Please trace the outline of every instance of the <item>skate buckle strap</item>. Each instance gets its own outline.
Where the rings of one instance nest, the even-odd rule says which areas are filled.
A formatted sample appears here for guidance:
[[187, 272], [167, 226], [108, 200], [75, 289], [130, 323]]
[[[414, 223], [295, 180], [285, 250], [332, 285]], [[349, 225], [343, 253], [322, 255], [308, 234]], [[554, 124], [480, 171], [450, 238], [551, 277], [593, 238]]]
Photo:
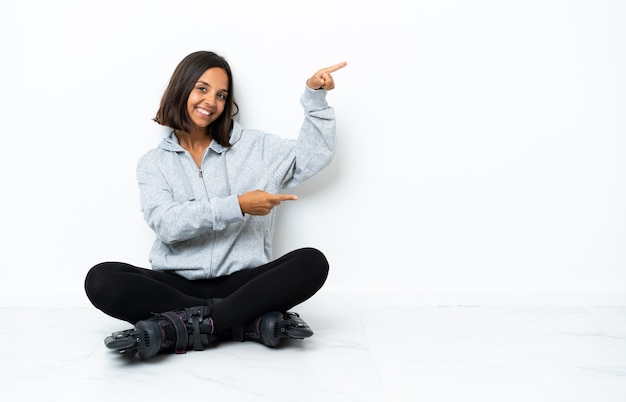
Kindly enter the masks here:
[[203, 319], [203, 309], [202, 305], [197, 307], [186, 308], [188, 319], [188, 323], [192, 325], [193, 331], [191, 334], [193, 345], [193, 350], [198, 351], [204, 350], [204, 346], [202, 341], [203, 335], [206, 343], [208, 343], [208, 339], [207, 335], [201, 333], [200, 328], [200, 324]]
[[169, 312], [162, 313], [161, 316], [171, 323], [174, 327], [176, 333], [175, 354], [182, 354], [186, 353], [186, 348], [188, 344], [188, 336], [187, 329], [183, 320], [180, 316], [175, 313], [171, 311], [167, 311]]

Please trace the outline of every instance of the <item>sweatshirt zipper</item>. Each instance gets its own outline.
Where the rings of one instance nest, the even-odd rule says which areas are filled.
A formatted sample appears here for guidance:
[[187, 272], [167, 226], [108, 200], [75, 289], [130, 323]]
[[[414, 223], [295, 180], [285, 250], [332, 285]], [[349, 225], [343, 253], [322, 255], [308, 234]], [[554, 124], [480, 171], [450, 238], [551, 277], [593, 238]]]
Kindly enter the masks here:
[[200, 180], [201, 179], [203, 187], [205, 191], [205, 195], [206, 195], [208, 201], [210, 199], [207, 187], [205, 182], [204, 181], [203, 176], [203, 172], [202, 168], [199, 168], [198, 172], [199, 176]]

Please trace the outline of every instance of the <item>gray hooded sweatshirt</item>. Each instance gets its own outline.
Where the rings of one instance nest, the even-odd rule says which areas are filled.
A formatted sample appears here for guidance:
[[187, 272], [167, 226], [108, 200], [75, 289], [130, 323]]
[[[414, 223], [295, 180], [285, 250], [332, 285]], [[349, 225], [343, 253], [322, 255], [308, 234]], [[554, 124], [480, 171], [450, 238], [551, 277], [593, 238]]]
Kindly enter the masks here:
[[150, 252], [150, 262], [153, 270], [171, 270], [188, 279], [206, 279], [227, 275], [243, 269], [262, 265], [272, 260], [272, 240], [276, 209], [264, 216], [243, 215], [239, 205], [237, 196], [256, 189], [278, 194], [281, 189], [293, 187], [314, 175], [330, 164], [335, 152], [335, 110], [326, 103], [327, 90], [314, 90], [307, 87], [300, 100], [305, 116], [298, 139], [286, 139], [263, 131], [243, 129], [236, 121], [230, 135], [230, 147], [224, 147], [213, 141], [205, 151], [200, 168], [180, 145], [173, 131], [158, 146], [140, 158], [137, 169], [141, 208], [146, 222], [157, 236]]

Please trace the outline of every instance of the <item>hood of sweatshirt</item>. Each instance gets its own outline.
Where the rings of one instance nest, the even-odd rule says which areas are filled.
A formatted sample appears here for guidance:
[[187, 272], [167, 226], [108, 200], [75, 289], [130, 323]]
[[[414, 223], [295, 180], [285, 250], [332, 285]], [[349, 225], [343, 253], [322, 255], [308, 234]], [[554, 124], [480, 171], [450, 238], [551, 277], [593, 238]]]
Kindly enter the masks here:
[[[180, 145], [178, 140], [173, 129], [168, 136], [164, 138], [159, 145], [159, 148], [169, 151], [178, 152], [183, 152], [185, 151]], [[233, 120], [233, 127], [230, 134], [230, 142], [231, 146], [238, 142], [241, 137], [243, 129], [239, 123]], [[213, 140], [208, 148], [220, 154], [223, 152], [227, 151], [229, 147], [226, 147], [220, 144]]]

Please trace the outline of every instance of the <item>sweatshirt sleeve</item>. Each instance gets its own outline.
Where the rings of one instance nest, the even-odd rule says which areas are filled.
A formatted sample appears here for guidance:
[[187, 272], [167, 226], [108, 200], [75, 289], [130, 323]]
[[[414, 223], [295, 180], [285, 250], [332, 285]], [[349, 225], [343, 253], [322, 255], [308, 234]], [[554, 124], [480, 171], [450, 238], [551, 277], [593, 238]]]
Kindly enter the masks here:
[[291, 156], [286, 159], [282, 169], [276, 170], [282, 174], [281, 187], [285, 188], [292, 187], [315, 175], [330, 164], [335, 155], [336, 143], [336, 126], [334, 109], [328, 105], [326, 100], [327, 90], [314, 90], [305, 85], [305, 90], [300, 99], [304, 114], [304, 120], [301, 127], [298, 138], [292, 150]]
[[188, 240], [213, 231], [222, 230], [234, 223], [243, 221], [237, 195], [231, 195], [224, 197], [213, 197], [209, 199], [188, 200], [176, 197], [174, 189], [161, 170], [168, 167], [156, 164], [156, 158], [149, 154], [140, 159], [137, 168], [137, 177], [140, 193], [140, 205], [145, 220], [161, 242], [168, 244]]

